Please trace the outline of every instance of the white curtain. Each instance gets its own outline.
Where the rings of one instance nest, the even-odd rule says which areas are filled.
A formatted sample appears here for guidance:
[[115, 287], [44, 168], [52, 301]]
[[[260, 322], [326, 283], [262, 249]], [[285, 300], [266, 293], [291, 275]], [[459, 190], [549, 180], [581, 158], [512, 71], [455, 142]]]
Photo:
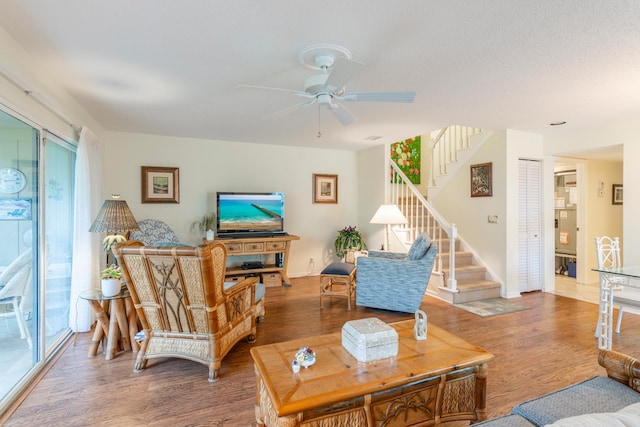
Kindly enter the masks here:
[[84, 332], [90, 329], [92, 322], [91, 310], [87, 302], [79, 297], [80, 293], [87, 289], [99, 287], [100, 260], [103, 255], [100, 239], [101, 235], [97, 233], [89, 233], [89, 229], [102, 204], [103, 187], [100, 142], [90, 129], [82, 127], [76, 156], [74, 209], [75, 215], [74, 221], [73, 256], [71, 286], [71, 306], [69, 324], [72, 330], [76, 332]]

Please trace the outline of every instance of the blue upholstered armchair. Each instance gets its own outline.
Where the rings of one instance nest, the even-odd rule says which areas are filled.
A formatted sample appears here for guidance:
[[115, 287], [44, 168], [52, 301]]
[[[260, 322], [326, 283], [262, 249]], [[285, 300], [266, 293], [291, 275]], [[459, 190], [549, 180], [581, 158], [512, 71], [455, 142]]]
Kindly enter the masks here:
[[369, 251], [368, 257], [359, 257], [357, 261], [356, 284], [356, 305], [388, 310], [412, 313], [419, 309], [432, 271], [437, 251], [436, 245], [431, 243], [429, 234], [425, 232], [418, 236], [407, 254], [379, 251]]

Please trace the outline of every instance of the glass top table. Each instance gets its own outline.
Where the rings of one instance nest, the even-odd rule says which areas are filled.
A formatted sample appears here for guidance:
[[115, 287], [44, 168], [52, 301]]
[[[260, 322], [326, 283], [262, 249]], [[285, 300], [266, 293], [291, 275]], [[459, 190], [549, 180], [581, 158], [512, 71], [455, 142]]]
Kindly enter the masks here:
[[121, 299], [128, 298], [130, 295], [128, 289], [125, 287], [123, 287], [120, 293], [113, 296], [104, 296], [100, 288], [94, 288], [83, 291], [80, 295], [80, 298], [87, 300], [102, 301], [106, 301], [116, 299]]
[[97, 356], [98, 347], [102, 344], [106, 360], [110, 360], [114, 358], [119, 350], [132, 350], [136, 353], [139, 348], [135, 338], [137, 331], [137, 317], [127, 288], [123, 287], [120, 293], [114, 296], [104, 296], [100, 288], [89, 289], [80, 293], [80, 298], [87, 300], [95, 315], [97, 322], [91, 343], [88, 352], [88, 357]]
[[[604, 269], [595, 268], [591, 270], [601, 273], [619, 276], [631, 278], [640, 279], [640, 266], [630, 266], [628, 267], [619, 267], [610, 269], [602, 268]], [[630, 286], [636, 287], [640, 287], [640, 283], [629, 283]]]
[[599, 349], [606, 349], [610, 350], [612, 348], [613, 316], [613, 310], [614, 306], [613, 301], [614, 291], [621, 290], [623, 286], [627, 286], [635, 288], [640, 288], [640, 282], [631, 279], [640, 280], [640, 266], [630, 266], [628, 267], [602, 268], [595, 268], [591, 270], [600, 273], [600, 286], [599, 309], [598, 328], [596, 332], [598, 339], [598, 345]]

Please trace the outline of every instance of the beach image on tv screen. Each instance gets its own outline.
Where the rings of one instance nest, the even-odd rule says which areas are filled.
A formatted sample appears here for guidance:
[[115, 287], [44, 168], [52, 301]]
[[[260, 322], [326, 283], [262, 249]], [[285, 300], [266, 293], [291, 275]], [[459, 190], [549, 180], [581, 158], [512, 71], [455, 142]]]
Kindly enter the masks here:
[[250, 195], [230, 194], [228, 195], [220, 195], [219, 200], [219, 231], [226, 231], [249, 230], [281, 230], [284, 213], [282, 195], [277, 194], [259, 195], [254, 194]]

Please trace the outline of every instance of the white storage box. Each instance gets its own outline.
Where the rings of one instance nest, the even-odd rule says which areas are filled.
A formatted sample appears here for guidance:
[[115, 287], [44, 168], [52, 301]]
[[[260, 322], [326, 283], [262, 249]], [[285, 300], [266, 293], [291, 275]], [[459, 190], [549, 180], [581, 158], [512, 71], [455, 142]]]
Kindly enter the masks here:
[[395, 329], [384, 322], [376, 318], [366, 318], [347, 322], [343, 325], [342, 332], [342, 344], [344, 348], [360, 362], [368, 362], [391, 357], [397, 356], [398, 350], [398, 335]]

